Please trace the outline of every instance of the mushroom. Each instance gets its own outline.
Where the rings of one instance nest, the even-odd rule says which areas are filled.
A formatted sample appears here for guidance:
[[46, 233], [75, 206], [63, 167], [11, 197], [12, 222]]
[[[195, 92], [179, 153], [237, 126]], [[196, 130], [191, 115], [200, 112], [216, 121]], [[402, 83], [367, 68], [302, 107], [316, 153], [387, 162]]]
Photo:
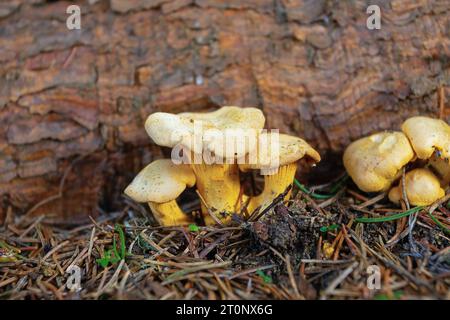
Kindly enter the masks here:
[[172, 153], [172, 159], [177, 158], [182, 150], [184, 161], [189, 163], [197, 179], [197, 188], [202, 200], [202, 210], [206, 224], [214, 224], [214, 219], [209, 214], [213, 214], [223, 222], [227, 222], [233, 212], [237, 212], [240, 207], [239, 201], [240, 191], [239, 170], [236, 162], [256, 147], [250, 142], [257, 137], [264, 126], [265, 119], [260, 109], [252, 108], [242, 108], [231, 106], [227, 106], [208, 113], [181, 113], [176, 115], [160, 112], [150, 115], [147, 119], [145, 125], [146, 130], [150, 137], [159, 145], [173, 148]]
[[450, 170], [449, 159], [444, 159], [436, 155], [436, 151], [428, 161], [429, 167], [436, 175], [439, 179], [441, 183], [441, 186], [445, 187], [446, 186], [450, 183]]
[[405, 134], [401, 132], [381, 132], [355, 141], [348, 146], [345, 151], [343, 157], [344, 166], [352, 179], [359, 188], [366, 192], [375, 192], [387, 190], [395, 179], [399, 177], [402, 167], [404, 166], [414, 158], [414, 152]]
[[151, 163], [141, 170], [131, 183], [125, 190], [124, 193], [135, 201], [148, 204], [158, 222], [163, 226], [171, 226], [188, 224], [193, 222], [192, 218], [181, 210], [176, 201], [176, 199], [187, 187], [191, 187], [195, 185], [196, 179], [194, 174], [190, 167], [186, 165], [176, 165], [169, 159], [159, 159]]
[[[261, 110], [254, 108], [241, 108], [234, 106], [225, 106], [215, 111], [203, 113], [196, 113], [188, 112], [177, 114], [172, 114], [161, 112], [157, 112], [150, 115], [145, 122], [145, 128], [148, 134], [156, 144], [163, 146], [172, 148], [177, 145], [183, 146], [197, 154], [197, 156], [206, 151], [213, 154], [218, 158], [230, 158], [230, 154], [226, 153], [231, 145], [235, 147], [232, 154], [233, 158], [239, 158], [245, 156], [251, 146], [247, 144], [245, 139], [239, 139], [243, 133], [252, 134], [251, 130], [258, 134], [264, 126], [265, 120], [264, 116]], [[234, 142], [235, 145], [230, 144], [226, 145], [226, 140]]]
[[427, 117], [419, 116], [407, 119], [402, 125], [402, 129], [409, 139], [412, 146], [419, 159], [429, 160], [428, 161], [429, 168], [439, 177], [442, 186], [448, 185], [450, 181], [450, 167], [449, 163], [450, 149], [450, 126], [445, 122], [439, 119], [435, 119]]
[[[415, 206], [425, 206], [431, 204], [445, 195], [445, 191], [441, 188], [439, 180], [429, 169], [419, 168], [408, 172], [405, 176], [405, 192], [408, 199], [409, 203]], [[402, 197], [401, 181], [399, 185], [391, 189], [388, 196], [391, 201], [398, 205]]]
[[419, 159], [429, 159], [433, 154], [436, 151], [441, 158], [450, 158], [450, 126], [442, 120], [420, 116], [407, 119], [403, 124], [402, 129], [410, 141], [413, 148], [416, 154]]
[[[262, 133], [259, 138], [257, 158], [253, 162], [247, 155], [247, 162], [238, 165], [242, 172], [258, 169], [264, 177], [264, 187], [262, 193], [251, 198], [247, 207], [248, 212], [251, 213], [259, 207], [259, 210], [263, 210], [273, 202], [275, 198], [284, 192], [288, 186], [293, 184], [297, 167], [298, 161], [304, 157], [307, 156], [315, 162], [319, 162], [321, 158], [318, 152], [314, 149], [306, 142], [300, 138], [284, 134], [269, 132], [271, 133]], [[290, 198], [290, 191], [285, 196], [286, 201]], [[276, 166], [272, 166], [275, 161]]]

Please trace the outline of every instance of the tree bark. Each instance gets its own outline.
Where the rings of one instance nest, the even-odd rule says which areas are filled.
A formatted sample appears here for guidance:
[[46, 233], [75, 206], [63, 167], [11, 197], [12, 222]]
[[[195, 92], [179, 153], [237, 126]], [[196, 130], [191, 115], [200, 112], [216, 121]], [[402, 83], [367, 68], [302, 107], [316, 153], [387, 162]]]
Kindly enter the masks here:
[[[375, 131], [398, 128], [405, 118], [418, 114], [439, 116], [438, 89], [443, 86], [448, 97], [450, 81], [450, 2], [446, 0], [336, 1], [314, 0], [143, 0], [78, 1], [82, 13], [80, 30], [68, 30], [66, 8], [74, 1], [11, 0], [0, 4], [0, 221], [10, 212], [32, 215], [46, 214], [51, 222], [79, 222], [98, 212], [98, 205], [111, 210], [117, 207], [123, 188], [143, 165], [162, 155], [162, 151], [150, 141], [143, 127], [146, 116], [155, 111], [173, 112], [207, 110], [224, 105], [257, 106], [265, 112], [268, 127], [305, 138], [324, 155], [340, 154], [349, 142]], [[375, 3], [381, 7], [381, 30], [368, 30], [366, 7]], [[337, 164], [326, 155], [323, 166], [332, 170]]]

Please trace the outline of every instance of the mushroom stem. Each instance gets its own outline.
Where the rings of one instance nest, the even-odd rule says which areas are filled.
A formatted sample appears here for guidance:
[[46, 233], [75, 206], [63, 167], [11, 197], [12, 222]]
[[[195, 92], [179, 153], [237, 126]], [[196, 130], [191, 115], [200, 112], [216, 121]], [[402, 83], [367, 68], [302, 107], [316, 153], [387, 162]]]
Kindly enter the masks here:
[[170, 159], [159, 159], [154, 161], [141, 170], [123, 192], [135, 201], [142, 203], [148, 203], [158, 222], [163, 226], [171, 226], [189, 223], [192, 219], [181, 210], [176, 202], [176, 198], [188, 187], [193, 187], [195, 184], [195, 175], [189, 166], [183, 165], [175, 165]]
[[[297, 163], [296, 162], [281, 166], [280, 166], [277, 173], [270, 175], [264, 175], [264, 188], [261, 194], [250, 199], [247, 209], [250, 214], [260, 206], [259, 210], [263, 210], [272, 203], [275, 198], [284, 192], [289, 185], [293, 184], [294, 179], [297, 168]], [[285, 201], [289, 199], [291, 195], [291, 191], [289, 191], [285, 197]]]
[[194, 222], [191, 216], [188, 215], [183, 212], [175, 200], [163, 203], [147, 202], [154, 216], [160, 225], [165, 226], [176, 226], [189, 224]]
[[229, 220], [232, 213], [238, 212], [240, 206], [238, 202], [240, 193], [239, 169], [237, 164], [201, 164], [192, 164], [191, 167], [193, 170], [197, 180], [197, 189], [208, 207], [207, 209], [202, 202], [202, 211], [206, 225], [210, 225], [216, 222], [208, 215], [208, 209], [218, 218], [225, 223]]

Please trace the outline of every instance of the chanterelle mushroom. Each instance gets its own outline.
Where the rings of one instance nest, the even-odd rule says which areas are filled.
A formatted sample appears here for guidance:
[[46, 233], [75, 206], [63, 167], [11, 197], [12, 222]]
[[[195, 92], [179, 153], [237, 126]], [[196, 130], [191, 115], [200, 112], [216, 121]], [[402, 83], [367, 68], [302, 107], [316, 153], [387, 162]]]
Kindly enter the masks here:
[[442, 120], [419, 116], [407, 119], [402, 126], [402, 130], [406, 135], [410, 141], [413, 148], [419, 159], [429, 159], [436, 150], [441, 158], [450, 158], [450, 126]]
[[[215, 222], [209, 215], [208, 210], [218, 218], [225, 222], [229, 219], [230, 213], [238, 211], [240, 190], [239, 175], [236, 159], [244, 157], [254, 146], [246, 140], [246, 135], [255, 139], [264, 126], [265, 119], [261, 111], [255, 108], [243, 108], [227, 106], [213, 112], [205, 113], [181, 113], [176, 115], [158, 112], [151, 115], [147, 118], [145, 125], [146, 130], [150, 137], [159, 145], [173, 148], [173, 154], [178, 155], [180, 151], [178, 147], [182, 147], [184, 156], [188, 155], [189, 163], [197, 179], [197, 187], [202, 200], [202, 209], [206, 224], [211, 224]], [[205, 162], [205, 157], [209, 159]]]
[[[242, 108], [234, 106], [225, 106], [215, 111], [199, 113], [187, 112], [176, 114], [172, 114], [161, 112], [157, 112], [150, 115], [145, 122], [145, 128], [148, 134], [153, 140], [158, 145], [172, 148], [177, 145], [181, 145], [199, 154], [203, 152], [208, 152], [213, 153], [216, 157], [225, 158], [231, 156], [225, 153], [230, 150], [235, 152], [231, 155], [235, 158], [239, 158], [243, 156], [248, 152], [251, 145], [246, 143], [245, 139], [238, 139], [243, 133], [248, 133], [252, 130], [257, 133], [264, 127], [265, 119], [262, 111], [256, 108]], [[234, 142], [233, 149], [227, 149], [232, 145], [228, 142]]]
[[436, 152], [428, 161], [429, 166], [439, 179], [441, 183], [441, 186], [445, 187], [446, 186], [450, 183], [450, 168], [449, 159], [444, 159], [436, 155]]
[[[259, 169], [264, 176], [264, 188], [261, 194], [250, 199], [247, 209], [250, 214], [259, 207], [262, 210], [272, 203], [275, 198], [286, 190], [294, 181], [298, 161], [305, 156], [307, 156], [317, 163], [321, 160], [320, 154], [306, 142], [300, 138], [284, 134], [272, 133], [264, 133], [259, 136], [260, 141], [264, 141], [264, 143], [260, 143], [256, 161], [249, 159], [243, 164], [239, 164], [239, 168], [244, 172], [254, 169]], [[274, 155], [278, 155], [278, 162], [276, 167], [271, 167], [271, 162]], [[290, 192], [286, 195], [285, 200], [290, 199]], [[273, 139], [271, 135], [278, 135], [277, 139]]]
[[345, 167], [349, 175], [360, 189], [366, 192], [375, 192], [387, 190], [395, 179], [401, 174], [401, 168], [414, 158], [414, 152], [406, 136], [401, 132], [383, 132], [374, 134], [370, 136], [362, 138], [350, 144], [344, 152], [343, 161]]
[[124, 193], [137, 202], [148, 203], [157, 221], [163, 226], [172, 226], [193, 223], [193, 219], [182, 211], [175, 200], [187, 187], [191, 187], [195, 185], [196, 179], [194, 174], [190, 167], [186, 165], [176, 165], [169, 159], [159, 159], [149, 164], [137, 175], [129, 186], [125, 189]]
[[[415, 206], [423, 206], [431, 204], [445, 195], [444, 191], [441, 187], [438, 179], [429, 169], [419, 168], [406, 173], [405, 178], [405, 190], [409, 203]], [[393, 187], [389, 193], [389, 199], [393, 202], [398, 204], [402, 198], [402, 193], [400, 183], [399, 186]]]
[[429, 168], [436, 174], [440, 181], [442, 186], [448, 185], [450, 181], [450, 126], [444, 121], [427, 117], [419, 116], [407, 119], [402, 125], [402, 129], [409, 139], [412, 146], [418, 158], [428, 160]]

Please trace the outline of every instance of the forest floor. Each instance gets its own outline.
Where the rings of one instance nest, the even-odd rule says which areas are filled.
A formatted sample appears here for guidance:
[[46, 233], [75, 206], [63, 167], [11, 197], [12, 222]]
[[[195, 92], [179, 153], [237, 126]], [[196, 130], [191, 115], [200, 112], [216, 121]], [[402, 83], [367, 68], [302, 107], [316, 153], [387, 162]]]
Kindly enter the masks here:
[[[236, 215], [231, 226], [203, 227], [195, 224], [184, 227], [156, 227], [149, 210], [124, 199], [124, 209], [118, 212], [101, 215], [88, 224], [72, 229], [45, 225], [42, 218], [5, 225], [0, 231], [0, 299], [418, 299], [450, 299], [450, 211], [447, 207], [450, 195], [429, 207], [419, 207], [409, 210], [393, 207], [383, 195], [362, 195], [345, 177], [332, 184], [308, 189], [297, 182], [293, 187], [294, 198], [285, 204], [276, 202], [259, 216], [244, 220]], [[77, 291], [77, 272], [80, 271], [80, 286]]]

